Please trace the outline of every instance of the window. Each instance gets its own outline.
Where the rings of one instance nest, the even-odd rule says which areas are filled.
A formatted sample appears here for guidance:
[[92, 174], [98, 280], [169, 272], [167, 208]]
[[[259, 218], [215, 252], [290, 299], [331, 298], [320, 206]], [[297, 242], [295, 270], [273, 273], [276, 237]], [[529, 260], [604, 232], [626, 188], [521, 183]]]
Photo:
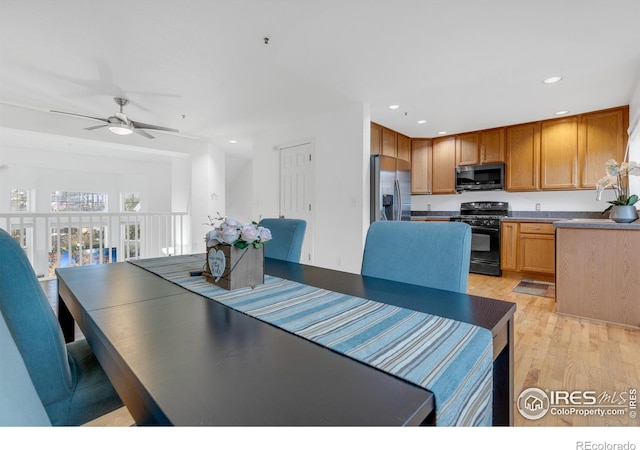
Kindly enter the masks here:
[[30, 211], [30, 194], [29, 190], [23, 189], [11, 189], [10, 200], [10, 212], [26, 212]]
[[140, 212], [140, 194], [136, 193], [123, 193], [122, 196], [122, 212]]
[[57, 191], [51, 193], [51, 211], [67, 211], [80, 212], [84, 211], [91, 212], [106, 212], [107, 206], [107, 193], [78, 192]]
[[106, 226], [100, 225], [96, 225], [92, 227], [80, 226], [52, 226], [50, 229], [50, 249], [48, 261], [49, 263], [49, 276], [55, 276], [55, 268], [62, 267], [107, 263], [111, 261], [115, 261], [115, 248], [111, 249], [107, 246], [107, 240], [108, 230]]
[[[126, 223], [122, 226], [123, 246], [123, 255], [125, 259], [140, 257], [141, 245], [142, 226], [134, 215], [126, 218]], [[140, 211], [141, 203], [140, 193], [122, 193], [122, 211], [136, 213]]]

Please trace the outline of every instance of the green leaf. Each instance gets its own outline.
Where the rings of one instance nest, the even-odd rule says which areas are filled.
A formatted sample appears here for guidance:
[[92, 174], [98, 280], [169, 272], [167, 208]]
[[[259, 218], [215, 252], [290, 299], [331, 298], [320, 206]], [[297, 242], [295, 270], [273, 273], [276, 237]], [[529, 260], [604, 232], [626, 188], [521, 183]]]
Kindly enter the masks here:
[[634, 205], [638, 200], [638, 195], [634, 195], [636, 194], [630, 196], [626, 204], [629, 205]]

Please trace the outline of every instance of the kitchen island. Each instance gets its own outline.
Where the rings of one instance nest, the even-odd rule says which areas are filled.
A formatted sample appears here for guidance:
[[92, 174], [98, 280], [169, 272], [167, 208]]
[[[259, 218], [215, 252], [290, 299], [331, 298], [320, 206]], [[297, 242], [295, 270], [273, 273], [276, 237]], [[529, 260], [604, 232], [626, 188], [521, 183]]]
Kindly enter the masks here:
[[640, 220], [625, 224], [616, 223], [608, 219], [574, 219], [554, 222], [556, 230], [556, 309], [558, 313], [625, 326], [631, 328], [640, 328], [640, 276], [638, 270], [640, 266]]

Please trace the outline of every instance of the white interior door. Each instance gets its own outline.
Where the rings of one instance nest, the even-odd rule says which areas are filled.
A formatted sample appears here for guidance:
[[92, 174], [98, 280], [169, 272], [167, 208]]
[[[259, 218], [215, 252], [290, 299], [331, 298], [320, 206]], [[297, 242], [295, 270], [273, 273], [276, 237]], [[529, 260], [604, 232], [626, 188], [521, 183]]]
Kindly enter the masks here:
[[280, 147], [280, 217], [301, 219], [307, 222], [306, 230], [301, 255], [301, 262], [310, 265], [313, 261], [313, 149], [312, 143], [307, 142], [302, 144], [284, 147]]

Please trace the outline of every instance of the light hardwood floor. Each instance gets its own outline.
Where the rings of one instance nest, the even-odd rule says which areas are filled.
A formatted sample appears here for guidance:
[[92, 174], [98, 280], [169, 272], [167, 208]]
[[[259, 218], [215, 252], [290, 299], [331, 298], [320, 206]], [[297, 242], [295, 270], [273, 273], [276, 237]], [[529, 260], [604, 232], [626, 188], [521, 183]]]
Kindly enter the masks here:
[[[515, 314], [514, 403], [523, 390], [530, 387], [537, 387], [543, 390], [563, 391], [586, 390], [613, 394], [628, 391], [631, 387], [640, 390], [640, 331], [607, 324], [561, 316], [555, 313], [555, 299], [512, 292], [520, 279], [511, 277], [495, 277], [470, 274], [468, 293], [513, 302], [518, 306]], [[515, 426], [640, 426], [640, 418], [633, 419], [629, 415], [608, 417], [568, 415], [560, 416], [547, 415], [536, 421], [525, 419], [515, 410]], [[90, 422], [87, 426], [128, 426], [134, 423], [125, 407]], [[43, 282], [43, 286], [53, 307], [57, 310], [57, 287], [55, 281]]]

